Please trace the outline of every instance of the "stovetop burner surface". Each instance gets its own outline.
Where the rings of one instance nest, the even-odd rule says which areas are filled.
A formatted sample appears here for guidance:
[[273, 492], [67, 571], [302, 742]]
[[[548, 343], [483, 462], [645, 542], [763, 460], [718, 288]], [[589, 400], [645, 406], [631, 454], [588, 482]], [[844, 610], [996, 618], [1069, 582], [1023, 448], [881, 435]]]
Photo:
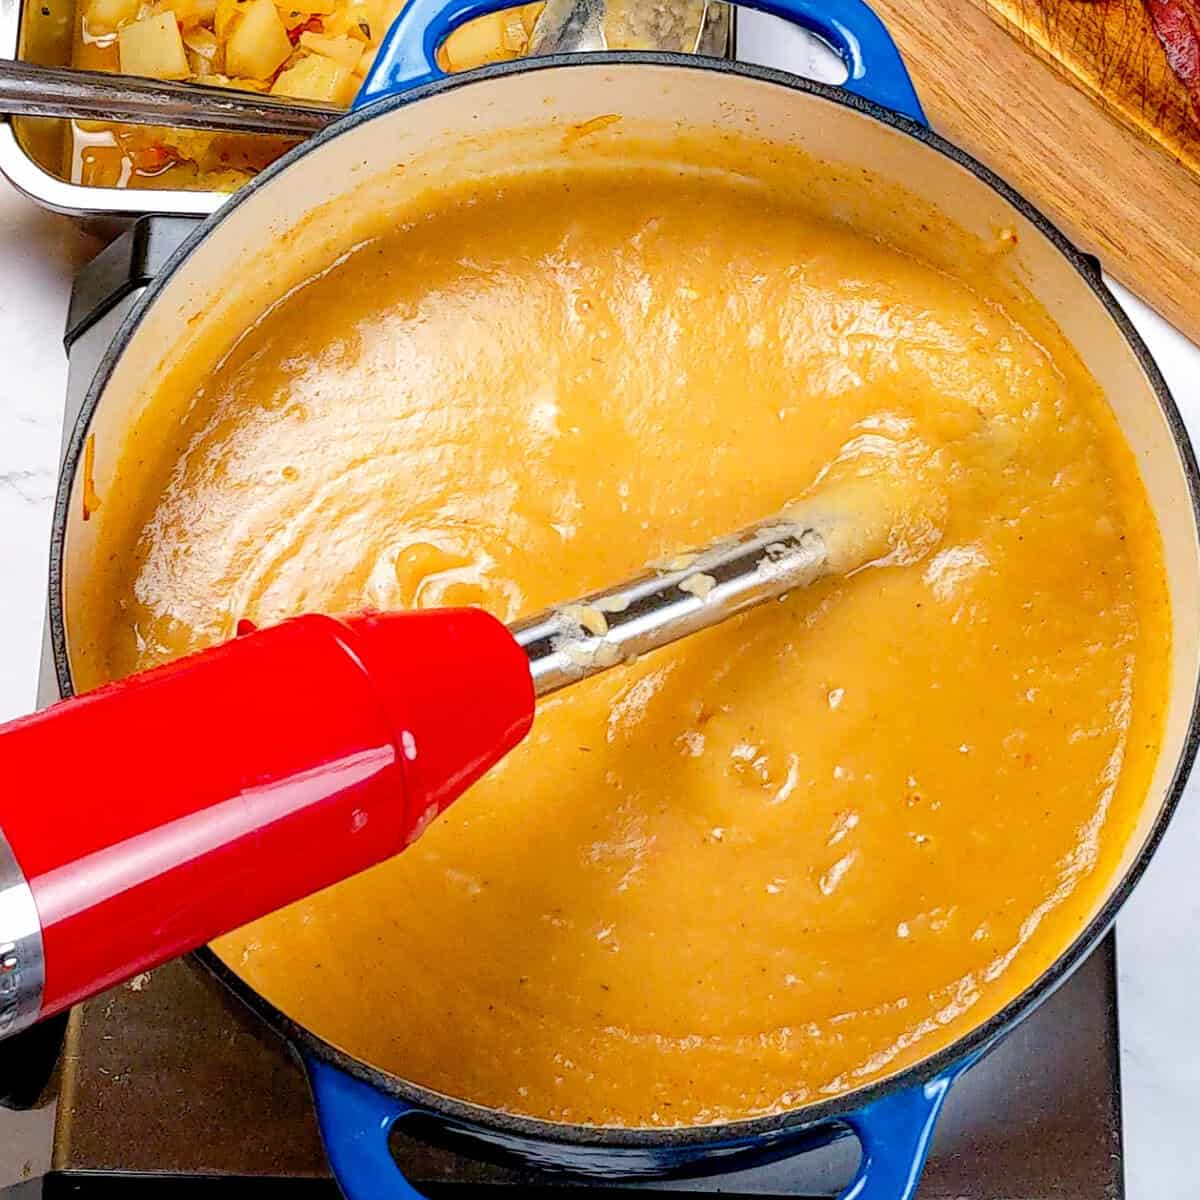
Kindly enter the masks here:
[[[176, 963], [85, 1005], [72, 1025], [58, 1089], [60, 1108], [53, 1166], [91, 1194], [94, 1173], [225, 1176], [300, 1183], [329, 1179], [305, 1078], [285, 1047], [191, 963]], [[954, 1086], [939, 1124], [920, 1193], [923, 1200], [1118, 1200], [1121, 1194], [1114, 957], [1110, 939], [1058, 993]], [[578, 1187], [612, 1193], [635, 1189], [667, 1190], [667, 1185], [563, 1184], [531, 1172], [504, 1170], [399, 1136], [394, 1149], [407, 1177], [422, 1190], [432, 1184], [472, 1186], [453, 1195], [531, 1194], [539, 1184], [553, 1196]], [[675, 1185], [686, 1193], [758, 1196], [829, 1196], [851, 1176], [858, 1152], [851, 1138], [770, 1167]]]
[[[56, 1075], [41, 1104], [57, 1106], [48, 1176], [18, 1184], [15, 1193], [102, 1198], [140, 1191], [179, 1198], [252, 1193], [256, 1200], [300, 1200], [337, 1195], [326, 1164], [304, 1075], [289, 1050], [195, 965], [179, 961], [141, 977], [86, 1004], [73, 1014]], [[926, 1200], [1116, 1200], [1123, 1196], [1114, 940], [1110, 935], [1080, 971], [952, 1089], [936, 1133], [919, 1196]], [[397, 1135], [393, 1147], [408, 1179], [431, 1196], [519, 1195], [533, 1198], [580, 1190], [602, 1195], [640, 1190], [681, 1195], [829, 1197], [850, 1179], [858, 1155], [850, 1137], [791, 1160], [712, 1179], [666, 1184], [624, 1184], [569, 1181], [488, 1165]], [[68, 323], [69, 375], [66, 424], [70, 429], [100, 358], [139, 292], [192, 224], [178, 219], [149, 218], [111, 247], [78, 278]], [[46, 1051], [25, 1043], [24, 1073], [17, 1073], [18, 1048], [0, 1047], [0, 1090], [25, 1103]], [[27, 1136], [28, 1114], [0, 1111], [0, 1144]], [[45, 704], [58, 697], [47, 646], [40, 696]]]

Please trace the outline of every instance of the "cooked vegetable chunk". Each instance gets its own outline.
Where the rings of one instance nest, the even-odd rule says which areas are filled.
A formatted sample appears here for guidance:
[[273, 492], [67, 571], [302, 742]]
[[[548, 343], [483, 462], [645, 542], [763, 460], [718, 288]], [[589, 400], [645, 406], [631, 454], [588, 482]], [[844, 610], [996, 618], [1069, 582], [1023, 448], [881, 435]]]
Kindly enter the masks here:
[[357, 88], [356, 79], [347, 67], [331, 58], [315, 54], [300, 60], [293, 66], [281, 73], [272, 89], [272, 94], [307, 99], [335, 104], [347, 105], [352, 101]]
[[190, 69], [175, 14], [168, 11], [136, 22], [120, 30], [119, 37], [120, 66], [123, 73], [170, 80], [184, 79], [190, 75]]
[[[378, 47], [403, 6], [405, 0], [80, 0], [73, 59], [75, 67], [193, 82], [349, 107], [372, 66]], [[94, 122], [74, 122], [66, 151], [66, 168], [73, 181], [89, 185], [234, 190], [294, 143], [294, 139]], [[458, 70], [518, 57], [528, 50], [528, 36], [543, 4], [531, 3], [469, 22], [454, 33], [438, 52], [443, 68]]]
[[229, 75], [264, 80], [270, 79], [292, 53], [292, 43], [272, 0], [251, 0], [243, 8], [241, 18], [235, 24], [226, 46], [226, 68]]

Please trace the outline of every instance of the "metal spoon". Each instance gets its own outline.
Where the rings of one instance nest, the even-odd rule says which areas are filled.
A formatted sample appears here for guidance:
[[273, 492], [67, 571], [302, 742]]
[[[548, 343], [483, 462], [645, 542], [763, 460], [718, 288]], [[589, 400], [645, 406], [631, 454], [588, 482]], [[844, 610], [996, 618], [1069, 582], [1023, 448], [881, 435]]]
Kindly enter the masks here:
[[161, 81], [111, 73], [42, 66], [30, 63], [0, 59], [0, 112], [23, 116], [75, 118], [245, 133], [306, 137], [319, 131], [345, 113], [340, 109], [312, 102], [184, 82]]
[[531, 33], [529, 55], [613, 49], [697, 52], [704, 34], [709, 0], [548, 0]]

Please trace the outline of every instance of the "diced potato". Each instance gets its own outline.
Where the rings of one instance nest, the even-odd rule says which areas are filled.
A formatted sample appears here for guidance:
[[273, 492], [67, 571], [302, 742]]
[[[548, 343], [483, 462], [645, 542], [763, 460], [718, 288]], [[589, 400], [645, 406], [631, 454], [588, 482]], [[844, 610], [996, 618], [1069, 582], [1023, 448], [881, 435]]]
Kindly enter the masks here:
[[86, 17], [89, 33], [93, 35], [111, 34], [121, 26], [133, 21], [138, 12], [140, 0], [91, 0], [86, 9]]
[[348, 16], [347, 11], [343, 9], [322, 18], [323, 30], [328, 36], [348, 36], [351, 29], [357, 27], [357, 23]]
[[386, 30], [380, 6], [367, 0], [357, 0], [323, 19], [323, 32], [330, 37], [349, 36], [365, 42], [378, 42]]
[[471, 21], [459, 27], [446, 39], [441, 49], [450, 71], [459, 71], [490, 63], [504, 61], [510, 56], [503, 47], [503, 13], [494, 13]]
[[315, 16], [302, 10], [292, 9], [280, 9], [277, 5], [277, 10], [286, 29], [290, 32], [298, 28], [313, 28], [314, 24], [322, 20], [321, 16]]
[[219, 85], [212, 79], [205, 81], [215, 86], [225, 86], [235, 89], [263, 94], [268, 93], [271, 87], [269, 82], [262, 80], [238, 77], [226, 79]]
[[519, 8], [502, 12], [502, 45], [505, 50], [515, 55], [522, 55], [528, 47], [529, 38], [524, 26]]
[[207, 28], [198, 27], [184, 31], [182, 39], [186, 48], [211, 61], [215, 60], [219, 55], [221, 44], [213, 31]]
[[350, 70], [340, 63], [322, 55], [312, 54], [301, 59], [281, 73], [271, 90], [272, 94], [348, 106], [353, 100], [357, 90], [357, 81]]
[[377, 43], [382, 40], [392, 22], [387, 16], [387, 6], [383, 0], [353, 0], [353, 6], [359, 10], [360, 16], [366, 19], [371, 31], [368, 39]]
[[119, 35], [119, 49], [121, 72], [128, 74], [170, 80], [185, 79], [191, 72], [186, 56], [178, 23], [173, 13], [165, 12], [136, 22], [121, 29]]
[[300, 35], [300, 46], [338, 62], [353, 72], [362, 56], [364, 47], [362, 43], [348, 37], [331, 37], [311, 32], [305, 32]]
[[225, 41], [230, 37], [236, 24], [241, 20], [251, 0], [218, 0], [216, 11], [214, 17], [214, 30], [218, 39]]
[[299, 0], [295, 2], [291, 0], [273, 0], [286, 21], [287, 15], [295, 11], [302, 11], [306, 17], [314, 15], [327, 15], [336, 11], [339, 5], [339, 0]]
[[272, 76], [291, 54], [292, 46], [285, 28], [272, 0], [252, 0], [245, 5], [241, 20], [237, 22], [226, 44], [226, 70], [231, 76], [265, 80]]
[[156, 11], [173, 11], [182, 29], [186, 30], [203, 25], [211, 25], [215, 16], [218, 0], [157, 0]]
[[193, 76], [201, 79], [224, 72], [224, 48], [210, 29], [203, 27], [197, 27], [183, 32], [183, 40]]
[[539, 2], [523, 5], [520, 10], [522, 21], [527, 34], [532, 34], [533, 28], [545, 5]]
[[365, 78], [373, 65], [377, 52], [377, 48], [373, 47], [365, 50], [362, 54], [354, 70], [355, 75], [360, 78]]

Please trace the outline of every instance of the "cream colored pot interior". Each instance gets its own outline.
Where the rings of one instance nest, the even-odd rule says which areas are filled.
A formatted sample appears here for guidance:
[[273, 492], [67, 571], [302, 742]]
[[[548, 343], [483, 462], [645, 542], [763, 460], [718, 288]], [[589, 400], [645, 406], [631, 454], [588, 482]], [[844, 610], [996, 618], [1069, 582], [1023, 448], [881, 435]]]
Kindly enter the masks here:
[[[1002, 229], [1017, 234], [1009, 259], [1013, 272], [1050, 312], [1105, 391], [1135, 453], [1162, 531], [1174, 614], [1173, 682], [1165, 738], [1139, 833], [1128, 846], [1125, 867], [1132, 864], [1156, 820], [1184, 750], [1196, 691], [1200, 612], [1195, 602], [1200, 571], [1195, 514], [1181, 453], [1145, 369], [1090, 286], [1036, 226], [962, 165], [902, 132], [820, 96], [783, 87], [764, 79], [661, 64], [582, 64], [541, 68], [462, 84], [352, 127], [299, 159], [233, 207], [163, 288], [118, 360], [93, 418], [92, 484], [100, 497], [110, 485], [125, 433], [164, 372], [190, 346], [197, 346], [220, 317], [264, 287], [277, 293], [327, 261], [332, 248], [352, 241], [356, 222], [438, 182], [566, 155], [619, 155], [626, 140], [647, 132], [748, 134], [798, 149], [844, 168], [823, 199], [838, 216], [887, 224], [906, 220], [903, 198], [886, 199], [887, 184], [898, 185], [933, 205], [969, 233], [992, 238]], [[83, 520], [83, 471], [77, 472], [67, 521], [63, 595], [69, 655], [76, 673], [86, 649], [72, 641], [73, 615], [86, 600], [94, 557], [106, 530], [103, 505]], [[863, 169], [878, 177], [867, 188]], [[596, 121], [619, 112], [621, 121]]]

